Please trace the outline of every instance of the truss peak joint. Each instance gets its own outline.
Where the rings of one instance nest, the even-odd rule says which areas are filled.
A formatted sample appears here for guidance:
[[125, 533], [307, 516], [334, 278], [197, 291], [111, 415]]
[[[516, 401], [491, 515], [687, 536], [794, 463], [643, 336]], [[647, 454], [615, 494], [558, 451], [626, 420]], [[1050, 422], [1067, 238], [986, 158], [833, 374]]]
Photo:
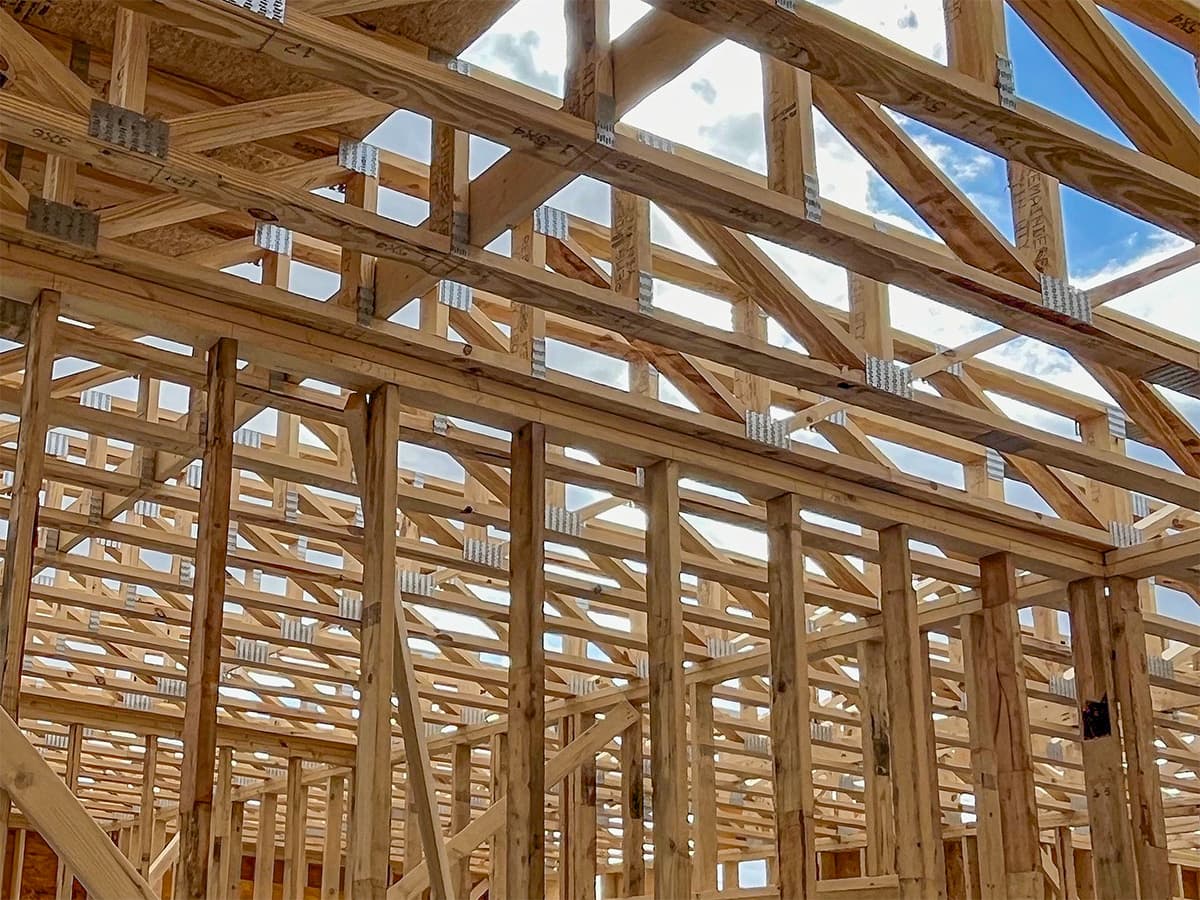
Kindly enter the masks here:
[[26, 217], [26, 228], [30, 231], [87, 249], [96, 249], [99, 232], [99, 215], [95, 212], [35, 196], [30, 196]]
[[140, 154], [152, 156], [160, 160], [167, 160], [170, 141], [170, 127], [165, 120], [148, 117], [137, 111], [95, 99], [90, 106], [88, 132], [89, 136]]

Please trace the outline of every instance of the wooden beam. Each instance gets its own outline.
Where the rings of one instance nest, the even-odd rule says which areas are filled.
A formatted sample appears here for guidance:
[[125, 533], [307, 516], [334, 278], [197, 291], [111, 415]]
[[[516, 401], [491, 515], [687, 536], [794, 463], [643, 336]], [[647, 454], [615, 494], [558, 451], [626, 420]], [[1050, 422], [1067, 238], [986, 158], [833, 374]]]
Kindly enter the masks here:
[[800, 497], [789, 492], [767, 502], [768, 573], [771, 634], [770, 715], [776, 825], [776, 880], [783, 897], [814, 897], [817, 889], [817, 864], [811, 748], [809, 670], [804, 573], [805, 561], [802, 530]]
[[140, 112], [144, 111], [149, 67], [149, 19], [132, 9], [122, 7], [116, 10], [111, 72], [108, 93], [108, 101], [115, 105]]
[[505, 796], [507, 803], [507, 896], [511, 899], [541, 895], [544, 889], [545, 871], [544, 795], [546, 788], [544, 739], [545, 725], [544, 605], [546, 597], [544, 579], [545, 477], [546, 458], [545, 429], [540, 423], [528, 423], [514, 433], [512, 441], [512, 473], [510, 487], [510, 517], [509, 580], [510, 602], [509, 637], [509, 758]]
[[60, 778], [51, 770], [6, 711], [0, 709], [0, 741], [5, 751], [0, 757], [0, 786], [76, 875], [90, 895], [98, 900], [156, 900], [156, 894], [89, 815]]
[[1087, 92], [1141, 151], [1194, 175], [1200, 174], [1200, 128], [1193, 115], [1159, 78], [1149, 64], [1130, 45], [1092, 0], [1012, 0], [1012, 7], [1032, 30], [1084, 87]]
[[670, 900], [690, 894], [690, 859], [688, 851], [686, 738], [683, 657], [683, 625], [680, 595], [680, 568], [679, 467], [673, 461], [661, 461], [645, 469], [645, 500], [647, 517], [646, 550], [648, 561], [646, 587], [649, 681], [651, 780], [653, 794], [654, 888], [656, 900]]
[[1070, 607], [1071, 640], [1088, 811], [1097, 900], [1113, 900], [1137, 896], [1137, 870], [1131, 842], [1120, 733], [1114, 703], [1117, 698], [1112, 662], [1111, 614], [1102, 579], [1091, 578], [1072, 581], [1067, 588]]
[[213, 762], [215, 757], [226, 561], [230, 512], [237, 361], [237, 341], [222, 337], [208, 351], [199, 517], [188, 659], [186, 715], [183, 726], [183, 756], [181, 767], [179, 827], [180, 835], [180, 858], [173, 890], [174, 900], [204, 900], [208, 893], [208, 863], [214, 789]]
[[[1193, 239], [1199, 236], [1198, 179], [1159, 161], [1132, 151], [1033, 104], [1017, 100], [1015, 109], [1005, 109], [992, 92], [976, 81], [958, 77], [944, 67], [808, 0], [799, 0], [790, 11], [755, 0], [650, 0], [652, 6], [713, 29], [756, 50], [786, 61], [843, 88], [872, 98], [888, 107], [985, 149], [1026, 165], [1040, 167], [1064, 183], [1137, 216]], [[1139, 185], [1138, 191], [1112, 192], [1110, 179], [1116, 174]]]

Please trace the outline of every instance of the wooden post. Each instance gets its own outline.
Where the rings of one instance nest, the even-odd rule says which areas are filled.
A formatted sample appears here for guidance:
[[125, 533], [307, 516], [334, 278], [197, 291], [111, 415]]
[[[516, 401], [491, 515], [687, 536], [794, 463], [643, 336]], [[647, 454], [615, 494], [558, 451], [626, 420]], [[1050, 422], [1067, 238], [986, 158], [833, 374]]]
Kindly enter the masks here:
[[322, 900], [334, 900], [341, 895], [340, 889], [342, 861], [342, 836], [345, 800], [345, 778], [340, 775], [331, 775], [327, 781], [327, 792], [325, 830], [322, 859], [322, 873], [321, 896]]
[[1141, 893], [1144, 897], [1170, 896], [1170, 875], [1166, 829], [1155, 743], [1154, 709], [1150, 688], [1147, 659], [1147, 648], [1138, 581], [1118, 576], [1109, 580], [1113, 656], [1133, 826], [1133, 847]]
[[[508, 734], [503, 733], [493, 735], [490, 744], [490, 800], [493, 805], [504, 796], [507, 777], [509, 746]], [[489, 900], [506, 900], [507, 878], [506, 871], [507, 857], [503, 837], [493, 836], [489, 842]]]
[[226, 873], [228, 858], [227, 854], [232, 798], [232, 786], [233, 749], [229, 747], [220, 747], [218, 753], [217, 774], [214, 789], [214, 799], [211, 829], [211, 844], [209, 852], [209, 882], [215, 893], [221, 892], [227, 880]]
[[980, 560], [982, 612], [963, 619], [962, 629], [968, 684], [968, 720], [970, 725], [982, 889], [985, 895], [1024, 900], [1041, 899], [1043, 893], [1028, 711], [1016, 602], [1016, 582], [1012, 558], [1005, 554], [997, 554]]
[[258, 815], [258, 829], [255, 851], [255, 867], [253, 887], [253, 900], [272, 900], [276, 857], [276, 834], [278, 794], [268, 793], [260, 797]]
[[925, 677], [924, 643], [918, 630], [916, 600], [913, 588], [907, 525], [894, 525], [879, 532], [883, 640], [887, 682], [892, 771], [912, 774], [892, 779], [897, 836], [897, 870], [902, 898], [926, 899], [945, 896], [944, 870], [938, 864], [940, 837], [940, 811], [931, 735], [931, 700]]
[[239, 799], [230, 803], [229, 828], [226, 840], [225, 857], [223, 872], [227, 900], [239, 900], [241, 893], [241, 881], [243, 854], [243, 836], [245, 803]]
[[717, 883], [718, 823], [717, 819], [716, 776], [713, 745], [714, 733], [713, 689], [711, 684], [696, 681], [691, 687], [691, 738], [692, 760], [692, 810], [694, 891], [716, 891]]
[[[20, 900], [22, 893], [22, 885], [24, 865], [24, 858], [27, 829], [21, 829], [13, 831], [13, 851], [11, 859], [11, 871], [8, 896], [14, 900]], [[0, 875], [4, 871], [0, 867]]]
[[1121, 744], [1116, 712], [1113, 708], [1116, 692], [1113, 677], [1110, 613], [1102, 579], [1086, 578], [1070, 582], [1068, 589], [1076, 692], [1079, 711], [1084, 772], [1097, 900], [1113, 900], [1137, 896], [1137, 874], [1131, 843]]
[[[392, 698], [398, 652], [396, 569], [396, 502], [399, 426], [398, 387], [384, 383], [367, 397], [356, 395], [350, 402], [359, 418], [351, 430], [351, 446], [363, 510], [364, 532], [370, 538], [364, 543], [359, 713], [354, 806], [354, 841], [351, 849], [353, 895], [360, 900], [382, 900], [386, 892], [390, 851]], [[412, 815], [412, 794], [410, 790], [408, 814]], [[417, 772], [410, 770], [410, 787]]]
[[865, 874], [871, 876], [894, 873], [896, 864], [896, 832], [892, 806], [891, 761], [891, 737], [888, 720], [886, 671], [882, 641], [861, 641], [857, 646], [859, 669], [859, 694], [864, 783], [864, 810], [866, 825]]
[[[584, 759], [578, 768], [566, 779], [570, 796], [570, 838], [567, 850], [570, 860], [569, 892], [564, 895], [564, 900], [596, 900], [597, 810], [595, 753]], [[583, 734], [596, 721], [592, 714], [581, 714], [573, 717], [573, 732], [576, 737]]]
[[303, 781], [302, 759], [292, 756], [288, 761], [284, 839], [284, 859], [282, 900], [303, 900], [307, 883], [307, 864], [306, 839], [308, 790]]
[[[2, 589], [0, 602], [0, 707], [19, 722], [19, 702], [34, 555], [36, 547], [38, 514], [49, 414], [50, 388], [60, 296], [57, 291], [41, 291], [31, 309], [26, 339], [16, 457], [6, 540]], [[7, 794], [0, 789], [0, 835], [7, 835], [11, 801]]]
[[222, 616], [225, 590], [225, 567], [230, 514], [236, 381], [237, 345], [233, 339], [220, 338], [208, 352], [206, 409], [194, 588], [189, 645], [186, 712], [182, 733], [184, 748], [181, 765], [179, 818], [180, 852], [173, 892], [175, 900], [204, 900], [208, 894], [208, 864], [214, 784], [213, 771], [216, 743], [216, 716], [220, 670]]
[[645, 891], [645, 876], [644, 843], [645, 837], [644, 814], [644, 770], [643, 719], [639, 712], [637, 719], [631, 723], [622, 735], [620, 763], [621, 767], [622, 815], [622, 895], [629, 897], [638, 896]]
[[142, 771], [141, 799], [139, 810], [139, 846], [136, 859], [140, 874], [147, 878], [156, 848], [154, 843], [155, 799], [154, 789], [157, 776], [158, 736], [150, 733], [145, 740]]
[[799, 496], [784, 493], [767, 503], [768, 573], [771, 668], [771, 726], [776, 822], [777, 881], [782, 896], [815, 897], [817, 876], [808, 673], [806, 612], [804, 582], [804, 557]]
[[649, 678], [651, 781], [653, 794], [654, 896], [660, 900], [672, 900], [690, 895], [690, 859], [688, 851], [686, 738], [683, 659], [683, 622], [680, 595], [681, 554], [679, 509], [678, 464], [664, 459], [645, 469], [645, 500], [648, 519], [646, 535], [647, 576], [646, 581]]
[[[79, 723], [69, 725], [67, 757], [64, 782], [69, 790], [73, 793], [77, 790], [81, 764], [83, 728]], [[68, 900], [72, 897], [75, 876], [61, 856], [58, 865], [56, 881], [56, 900]]]
[[[452, 795], [450, 835], [456, 834], [468, 825], [471, 819], [471, 802], [472, 748], [469, 743], [462, 742], [454, 744], [452, 759]], [[470, 856], [466, 855], [453, 864], [451, 874], [454, 898], [469, 896], [471, 888]]]
[[510, 597], [509, 646], [509, 760], [507, 778], [507, 895], [511, 900], [542, 895], [545, 874], [544, 796], [545, 792], [544, 617], [545, 437], [545, 428], [539, 423], [528, 423], [513, 433], [511, 454], [510, 517], [511, 536], [509, 566]]

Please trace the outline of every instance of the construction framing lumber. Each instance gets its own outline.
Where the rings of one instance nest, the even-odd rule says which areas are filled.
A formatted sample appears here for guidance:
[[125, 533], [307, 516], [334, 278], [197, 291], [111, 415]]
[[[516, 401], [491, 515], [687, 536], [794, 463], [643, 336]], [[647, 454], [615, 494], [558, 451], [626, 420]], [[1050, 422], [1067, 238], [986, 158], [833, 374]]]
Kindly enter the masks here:
[[[810, 0], [65, 0], [0, 4], [0, 833], [0, 882], [13, 896], [191, 898], [434, 900], [902, 900], [1200, 900], [1200, 349], [1187, 311], [1200, 260], [1200, 125], [1187, 99], [1192, 71], [1163, 60], [1200, 51], [1195, 0], [946, 0], [942, 65], [936, 23], [885, 11], [857, 22]], [[1112, 121], [1104, 135], [1066, 115], [1081, 97]], [[1065, 98], [1052, 112], [1029, 100], [1030, 76]]]

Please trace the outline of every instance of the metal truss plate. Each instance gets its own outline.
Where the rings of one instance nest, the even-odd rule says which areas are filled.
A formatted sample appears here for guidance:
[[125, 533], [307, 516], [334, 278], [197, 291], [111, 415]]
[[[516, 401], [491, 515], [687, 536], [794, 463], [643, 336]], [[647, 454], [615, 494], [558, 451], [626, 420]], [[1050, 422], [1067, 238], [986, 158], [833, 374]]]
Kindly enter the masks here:
[[96, 249], [99, 232], [99, 215], [92, 211], [31, 196], [26, 215], [26, 228], [34, 232], [89, 249]]
[[790, 448], [791, 442], [784, 419], [772, 419], [769, 413], [764, 413], [750, 410], [746, 412], [745, 427], [745, 433], [747, 438], [756, 442], [784, 449]]
[[1015, 81], [1012, 62], [1010, 58], [1002, 55], [997, 55], [996, 60], [997, 84], [1000, 105], [1004, 108], [1011, 111], [1016, 109]]
[[228, 2], [274, 21], [282, 21], [286, 13], [286, 0], [225, 0]]
[[272, 223], [262, 222], [257, 222], [255, 226], [254, 242], [257, 247], [275, 253], [286, 256], [291, 256], [293, 251], [293, 232], [289, 229]]
[[1109, 523], [1109, 530], [1112, 541], [1118, 547], [1130, 547], [1142, 543], [1145, 539], [1142, 530], [1129, 523], [1113, 521]]
[[469, 311], [472, 305], [473, 295], [473, 289], [469, 286], [455, 281], [443, 280], [438, 283], [438, 301], [445, 306], [462, 311]]
[[912, 398], [912, 388], [911, 379], [908, 371], [891, 361], [869, 355], [866, 359], [865, 373], [868, 386], [904, 397]]
[[1006, 464], [1001, 454], [997, 451], [991, 448], [985, 448], [985, 468], [987, 477], [992, 480], [999, 481], [1004, 481], [1006, 470]]
[[546, 376], [547, 368], [547, 344], [545, 336], [534, 336], [531, 342], [531, 357], [530, 361], [531, 373], [534, 377], [543, 378]]
[[654, 306], [655, 289], [653, 277], [649, 272], [639, 272], [638, 291], [638, 303], [639, 311], [645, 314], [652, 313]]
[[805, 217], [810, 221], [821, 222], [823, 214], [819, 189], [819, 183], [816, 175], [812, 173], [804, 173], [804, 193]]
[[1092, 309], [1087, 293], [1070, 285], [1066, 280], [1042, 273], [1040, 277], [1042, 298], [1044, 307], [1076, 321], [1090, 324], [1093, 319]]
[[1144, 376], [1145, 380], [1165, 388], [1193, 397], [1200, 397], [1200, 369], [1189, 367], [1180, 363], [1171, 362], [1163, 365], [1149, 372]]
[[170, 134], [169, 126], [165, 121], [147, 117], [137, 111], [118, 106], [97, 99], [92, 101], [89, 116], [89, 135], [93, 137], [135, 152], [166, 160], [168, 153]]
[[636, 139], [641, 143], [658, 150], [668, 153], [675, 153], [675, 144], [668, 139], [653, 133], [642, 130], [636, 131]]
[[615, 99], [611, 94], [599, 94], [596, 99], [597, 103], [596, 138], [597, 143], [609, 148], [615, 147], [616, 108]]
[[566, 240], [569, 236], [569, 219], [566, 211], [550, 206], [541, 206], [534, 210], [533, 221], [534, 230], [538, 233], [561, 240]]
[[379, 177], [379, 149], [374, 145], [360, 141], [355, 141], [343, 138], [339, 143], [338, 156], [338, 164], [347, 170], [375, 178]]

